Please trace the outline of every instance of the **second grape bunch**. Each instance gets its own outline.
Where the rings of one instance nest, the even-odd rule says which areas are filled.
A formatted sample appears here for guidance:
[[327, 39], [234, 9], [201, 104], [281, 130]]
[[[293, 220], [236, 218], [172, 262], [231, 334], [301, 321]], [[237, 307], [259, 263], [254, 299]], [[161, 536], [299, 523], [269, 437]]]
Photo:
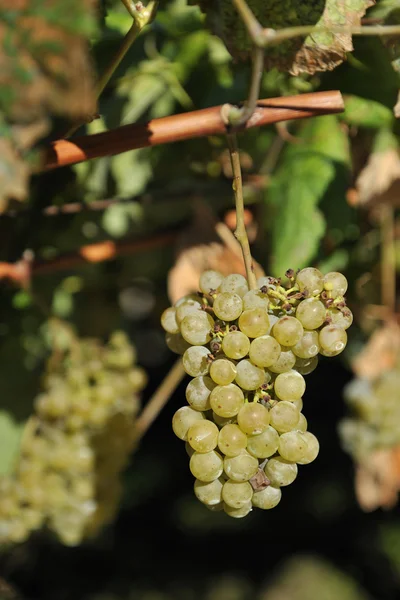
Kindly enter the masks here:
[[164, 311], [161, 321], [169, 348], [182, 356], [184, 369], [192, 378], [186, 389], [187, 405], [177, 410], [173, 417], [172, 428], [177, 437], [186, 442], [190, 470], [195, 478], [194, 491], [197, 498], [210, 510], [224, 510], [228, 515], [238, 518], [246, 516], [254, 508], [269, 509], [275, 507], [281, 499], [281, 488], [292, 483], [296, 479], [299, 464], [308, 464], [317, 457], [320, 448], [317, 438], [307, 430], [307, 421], [302, 412], [305, 387], [304, 377], [316, 368], [319, 354], [330, 357], [340, 354], [347, 344], [346, 329], [352, 324], [352, 314], [346, 305], [347, 280], [341, 273], [331, 272], [325, 275], [315, 268], [306, 268], [297, 272], [288, 269], [284, 280], [264, 276], [257, 281], [257, 289], [250, 291], [246, 279], [240, 274], [223, 275], [216, 271], [204, 271], [200, 278], [198, 293], [186, 296]]

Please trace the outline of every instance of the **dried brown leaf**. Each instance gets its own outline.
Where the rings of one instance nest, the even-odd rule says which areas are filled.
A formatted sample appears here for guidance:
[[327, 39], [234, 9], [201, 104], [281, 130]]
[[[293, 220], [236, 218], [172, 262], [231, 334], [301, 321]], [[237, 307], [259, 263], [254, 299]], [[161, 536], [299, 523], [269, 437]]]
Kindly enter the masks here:
[[400, 445], [394, 448], [377, 450], [370, 455], [366, 461], [356, 466], [355, 487], [356, 496], [360, 506], [364, 511], [369, 512], [375, 510], [380, 507], [386, 509], [391, 509], [397, 504], [400, 487]]
[[362, 351], [356, 357], [352, 363], [352, 369], [357, 377], [373, 380], [379, 376], [385, 371], [390, 370], [395, 367], [399, 359], [400, 353], [400, 327], [395, 323], [390, 323], [376, 330], [372, 335]]
[[389, 148], [380, 152], [375, 152], [371, 154], [366, 165], [359, 175], [356, 182], [357, 198], [357, 204], [364, 207], [366, 206], [370, 207], [380, 204], [389, 204], [396, 207], [400, 206], [400, 160], [399, 151], [395, 148]]

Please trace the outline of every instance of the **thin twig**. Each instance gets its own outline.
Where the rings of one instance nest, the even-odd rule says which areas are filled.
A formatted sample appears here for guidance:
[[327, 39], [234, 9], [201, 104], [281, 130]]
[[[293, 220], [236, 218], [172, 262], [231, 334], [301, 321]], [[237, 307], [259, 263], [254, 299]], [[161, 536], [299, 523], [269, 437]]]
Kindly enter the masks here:
[[396, 276], [395, 253], [394, 230], [394, 214], [393, 207], [388, 204], [384, 204], [380, 209], [381, 250], [381, 302], [393, 314], [396, 309]]
[[228, 114], [228, 122], [233, 127], [239, 127], [246, 123], [252, 116], [256, 108], [259, 97], [261, 83], [263, 71], [264, 49], [255, 46], [253, 51], [252, 70], [250, 89], [248, 99], [244, 106], [240, 108], [232, 107], [231, 111]]
[[183, 368], [181, 356], [180, 356], [160, 385], [148, 401], [141, 414], [136, 421], [134, 438], [136, 442], [140, 440], [154, 421], [186, 374]]
[[233, 176], [233, 187], [235, 199], [236, 213], [236, 222], [235, 237], [241, 245], [247, 278], [248, 284], [250, 289], [257, 289], [256, 277], [254, 271], [253, 260], [251, 254], [249, 242], [244, 222], [244, 204], [242, 182], [240, 159], [237, 143], [236, 134], [228, 134], [227, 137], [231, 160]]
[[[95, 158], [118, 154], [129, 150], [169, 143], [200, 137], [227, 133], [226, 125], [221, 115], [222, 105], [209, 108], [157, 119], [144, 124], [125, 125], [106, 132], [76, 138], [72, 140], [59, 140], [52, 143], [45, 152], [43, 170], [48, 170], [89, 160]], [[344, 108], [342, 94], [338, 91], [328, 91], [303, 94], [281, 98], [271, 98], [259, 101], [253, 115], [242, 128], [246, 130], [253, 127], [276, 123], [281, 121], [299, 119], [342, 112]]]

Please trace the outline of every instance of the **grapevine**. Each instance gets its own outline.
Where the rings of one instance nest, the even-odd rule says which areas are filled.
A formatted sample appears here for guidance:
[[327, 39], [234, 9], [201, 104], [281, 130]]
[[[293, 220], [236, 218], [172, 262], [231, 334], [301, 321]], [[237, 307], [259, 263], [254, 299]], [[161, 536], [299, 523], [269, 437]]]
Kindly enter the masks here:
[[62, 350], [56, 346], [47, 364], [43, 382], [43, 390], [35, 399], [35, 413], [28, 421], [23, 434], [20, 452], [13, 474], [0, 478], [0, 546], [26, 541], [31, 532], [46, 526], [63, 544], [74, 546], [96, 533], [115, 516], [122, 490], [119, 477], [126, 464], [134, 442], [134, 422], [140, 405], [139, 394], [146, 383], [146, 373], [136, 365], [136, 354], [124, 332], [116, 331], [105, 346], [98, 339], [68, 337], [66, 347]]
[[223, 510], [231, 517], [242, 518], [254, 508], [271, 509], [281, 501], [281, 488], [292, 483], [297, 476], [298, 465], [310, 464], [319, 454], [319, 440], [308, 430], [307, 420], [302, 411], [305, 382], [304, 376], [312, 372], [318, 364], [318, 354], [328, 357], [338, 356], [347, 344], [347, 330], [353, 319], [351, 311], [346, 305], [347, 279], [339, 272], [329, 272], [324, 276], [317, 268], [306, 268], [296, 272], [288, 269], [283, 280], [267, 276], [259, 278], [255, 289], [250, 289], [245, 277], [239, 274], [224, 275], [214, 270], [203, 271], [199, 283], [199, 292], [184, 297], [163, 312], [161, 322], [166, 334], [166, 343], [173, 352], [181, 354], [184, 369], [191, 379], [186, 388], [187, 405], [177, 409], [172, 420], [172, 429], [176, 436], [186, 443], [190, 470], [195, 479], [194, 494], [210, 510]]

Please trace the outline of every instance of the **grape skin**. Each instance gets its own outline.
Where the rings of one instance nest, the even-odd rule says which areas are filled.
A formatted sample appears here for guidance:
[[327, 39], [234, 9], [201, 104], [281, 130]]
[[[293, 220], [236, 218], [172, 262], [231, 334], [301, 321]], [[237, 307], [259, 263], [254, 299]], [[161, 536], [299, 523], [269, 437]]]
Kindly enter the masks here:
[[285, 347], [293, 346], [300, 341], [303, 335], [303, 327], [299, 320], [294, 317], [284, 316], [277, 321], [274, 325], [271, 331], [274, 338], [278, 341], [281, 346], [287, 346]]
[[249, 435], [257, 435], [263, 432], [268, 426], [270, 422], [270, 413], [263, 405], [255, 402], [244, 404], [237, 416], [238, 424], [243, 432]]
[[229, 384], [225, 386], [216, 386], [211, 393], [210, 398], [210, 406], [215, 413], [222, 417], [233, 417], [238, 413], [244, 402], [244, 396], [240, 387], [234, 384]]
[[186, 342], [192, 345], [204, 345], [211, 340], [211, 331], [214, 325], [214, 319], [207, 313], [199, 310], [198, 312], [192, 313], [186, 316], [180, 324], [181, 333]]
[[298, 472], [297, 464], [286, 460], [279, 456], [277, 456], [268, 460], [268, 461], [264, 468], [265, 473], [273, 486], [277, 487], [281, 487], [289, 485], [296, 479]]
[[213, 308], [215, 315], [220, 319], [226, 321], [232, 321], [237, 319], [241, 315], [243, 307], [243, 303], [241, 297], [237, 294], [227, 292], [218, 294], [214, 301]]
[[296, 311], [296, 317], [305, 329], [310, 330], [318, 329], [324, 323], [326, 316], [326, 309], [322, 302], [315, 298], [308, 298], [299, 304]]
[[345, 330], [335, 325], [330, 325], [325, 327], [320, 331], [319, 336], [319, 340], [321, 347], [321, 352], [329, 356], [335, 356], [343, 351], [347, 344], [347, 335]]
[[279, 436], [276, 430], [273, 427], [269, 426], [260, 434], [248, 436], [247, 448], [248, 452], [257, 458], [268, 458], [274, 454], [277, 450], [279, 445]]
[[224, 470], [226, 474], [232, 481], [239, 482], [249, 481], [257, 472], [259, 467], [258, 460], [246, 451], [243, 451], [235, 457], [225, 457], [224, 462]]
[[238, 482], [229, 480], [224, 483], [222, 491], [222, 498], [225, 503], [233, 508], [239, 509], [245, 507], [252, 500], [253, 494], [253, 490], [251, 486], [248, 482]]
[[221, 476], [223, 472], [223, 460], [221, 455], [216, 451], [215, 450], [205, 453], [194, 452], [189, 461], [189, 467], [193, 476], [203, 482], [209, 482], [213, 481]]
[[222, 282], [224, 278], [222, 274], [214, 270], [207, 270], [202, 273], [200, 277], [199, 284], [200, 289], [203, 293], [208, 294], [212, 291], [217, 291]]
[[173, 416], [172, 423], [172, 427], [173, 431], [178, 438], [184, 441], [187, 441], [187, 433], [190, 427], [195, 421], [205, 419], [204, 415], [200, 412], [195, 410], [188, 406], [183, 406], [176, 411]]
[[280, 502], [282, 495], [280, 488], [274, 487], [271, 485], [260, 491], [254, 493], [252, 499], [252, 504], [258, 508], [265, 510], [271, 509], [275, 507]]
[[219, 505], [222, 501], [222, 490], [224, 482], [222, 479], [216, 479], [210, 482], [206, 482], [196, 479], [194, 483], [194, 492], [196, 496], [201, 503], [211, 506]]
[[238, 323], [240, 329], [244, 334], [250, 338], [256, 338], [265, 334], [270, 330], [270, 324], [268, 314], [264, 308], [255, 308], [243, 311], [239, 318]]
[[210, 371], [210, 375], [214, 382], [219, 385], [227, 385], [233, 382], [237, 374], [237, 370], [235, 364], [231, 361], [227, 359], [222, 358], [216, 360], [211, 364]]
[[183, 355], [182, 360], [183, 366], [187, 374], [193, 377], [202, 375], [206, 375], [209, 371], [209, 363], [207, 359], [210, 353], [209, 348], [202, 346], [192, 346], [187, 349]]
[[238, 360], [245, 357], [248, 353], [250, 348], [250, 340], [245, 334], [240, 331], [231, 331], [223, 338], [222, 345], [222, 349], [228, 358]]
[[219, 432], [218, 443], [218, 447], [225, 456], [230, 457], [234, 457], [241, 453], [241, 451], [245, 449], [247, 444], [247, 437], [240, 427], [235, 424], [228, 424], [223, 426]]
[[205, 419], [197, 421], [190, 426], [187, 433], [187, 440], [192, 448], [197, 452], [202, 453], [210, 452], [216, 448], [218, 440], [219, 431], [217, 426], [210, 420]]
[[237, 363], [236, 368], [237, 373], [235, 378], [236, 384], [245, 390], [254, 390], [258, 388], [263, 384], [265, 376], [264, 370], [254, 365], [248, 360], [244, 359]]
[[269, 335], [263, 335], [251, 341], [249, 352], [249, 356], [252, 363], [259, 367], [268, 367], [275, 363], [279, 358], [281, 351], [281, 346], [275, 339], [275, 338]]
[[274, 385], [275, 393], [280, 400], [295, 400], [301, 398], [305, 392], [306, 384], [303, 376], [295, 370], [290, 370], [277, 376]]

